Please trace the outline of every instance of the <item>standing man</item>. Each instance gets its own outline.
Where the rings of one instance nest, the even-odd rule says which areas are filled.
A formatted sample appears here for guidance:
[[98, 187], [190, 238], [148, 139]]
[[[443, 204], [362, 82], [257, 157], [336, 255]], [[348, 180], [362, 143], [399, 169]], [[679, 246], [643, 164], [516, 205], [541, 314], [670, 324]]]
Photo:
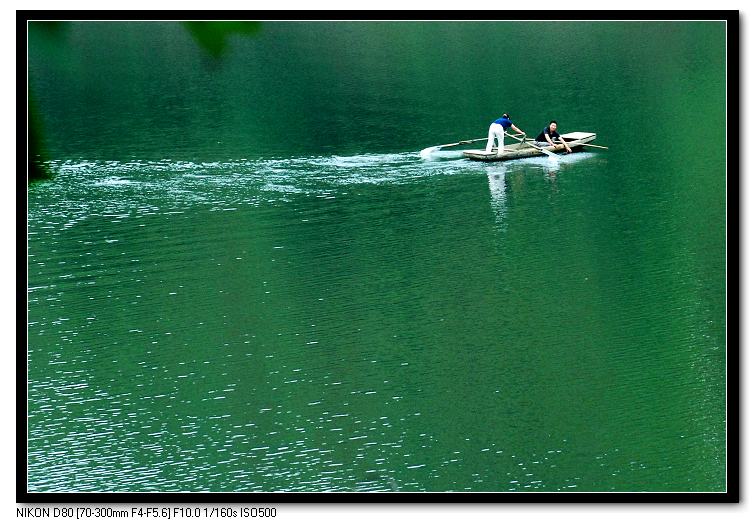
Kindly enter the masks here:
[[491, 153], [496, 138], [498, 141], [498, 155], [501, 156], [504, 152], [504, 133], [505, 129], [512, 128], [517, 131], [518, 134], [524, 135], [525, 133], [515, 126], [511, 120], [508, 113], [504, 113], [501, 117], [497, 119], [490, 125], [487, 144], [485, 151], [487, 153]]
[[565, 147], [569, 154], [572, 150], [557, 131], [557, 122], [554, 120], [549, 123], [549, 126], [545, 127], [535, 139], [537, 145], [541, 147], [550, 145], [551, 146], [558, 147], [554, 140], [558, 139]]

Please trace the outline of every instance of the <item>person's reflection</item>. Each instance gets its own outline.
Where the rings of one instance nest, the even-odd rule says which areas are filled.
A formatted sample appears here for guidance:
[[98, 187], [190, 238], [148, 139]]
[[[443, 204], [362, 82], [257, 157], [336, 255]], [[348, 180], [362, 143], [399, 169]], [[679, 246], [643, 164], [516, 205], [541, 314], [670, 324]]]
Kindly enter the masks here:
[[496, 225], [501, 228], [505, 228], [506, 220], [506, 167], [502, 164], [487, 167], [489, 186], [491, 197], [491, 205]]

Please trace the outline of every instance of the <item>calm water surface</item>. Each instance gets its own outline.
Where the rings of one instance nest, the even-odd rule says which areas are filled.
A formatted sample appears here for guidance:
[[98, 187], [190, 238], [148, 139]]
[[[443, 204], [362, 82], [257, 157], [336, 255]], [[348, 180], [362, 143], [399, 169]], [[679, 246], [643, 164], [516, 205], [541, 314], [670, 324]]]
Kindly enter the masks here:
[[[252, 36], [232, 35], [216, 58], [179, 23], [78, 23], [30, 40], [29, 70], [54, 180], [30, 186], [28, 193], [28, 489], [34, 491], [714, 491], [726, 489], [725, 316], [725, 25], [718, 23], [264, 23]], [[544, 157], [489, 165], [469, 161], [452, 152], [421, 158], [426, 146], [485, 136], [489, 122], [505, 110], [532, 136], [553, 117], [563, 131], [592, 131], [609, 151], [591, 149], [554, 162]], [[570, 43], [558, 60], [527, 60], [540, 38]]]

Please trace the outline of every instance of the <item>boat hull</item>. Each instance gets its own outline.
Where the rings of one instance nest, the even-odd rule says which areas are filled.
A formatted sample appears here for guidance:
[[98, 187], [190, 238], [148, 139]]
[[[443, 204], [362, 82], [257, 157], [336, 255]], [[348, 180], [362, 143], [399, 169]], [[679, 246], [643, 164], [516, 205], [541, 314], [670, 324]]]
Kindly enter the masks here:
[[[463, 155], [470, 160], [490, 162], [511, 160], [528, 157], [546, 155], [528, 144], [515, 142], [505, 146], [503, 154], [499, 155], [495, 147], [493, 152], [488, 153], [483, 149], [466, 150], [462, 151]], [[593, 141], [596, 137], [596, 133], [578, 132], [574, 132], [561, 135], [572, 150], [579, 150], [583, 145]], [[564, 145], [540, 147], [540, 148], [555, 153], [565, 151]], [[534, 143], [534, 140], [526, 140], [530, 143]]]

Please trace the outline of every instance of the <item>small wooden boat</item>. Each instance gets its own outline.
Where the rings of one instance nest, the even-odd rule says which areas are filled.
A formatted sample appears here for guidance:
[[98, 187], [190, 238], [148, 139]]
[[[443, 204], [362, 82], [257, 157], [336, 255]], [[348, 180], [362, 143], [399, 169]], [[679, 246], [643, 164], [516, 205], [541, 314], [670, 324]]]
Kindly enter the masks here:
[[[535, 156], [547, 155], [538, 149], [546, 150], [552, 152], [560, 152], [565, 151], [565, 147], [562, 145], [542, 147], [538, 146], [534, 143], [534, 139], [527, 139], [526, 143], [516, 142], [505, 145], [503, 154], [499, 155], [495, 147], [493, 148], [493, 152], [486, 153], [484, 149], [463, 150], [463, 155], [467, 158], [478, 161], [502, 161]], [[568, 143], [570, 148], [574, 151], [591, 142], [596, 139], [596, 133], [580, 132], [573, 132], [561, 135], [564, 141]]]

